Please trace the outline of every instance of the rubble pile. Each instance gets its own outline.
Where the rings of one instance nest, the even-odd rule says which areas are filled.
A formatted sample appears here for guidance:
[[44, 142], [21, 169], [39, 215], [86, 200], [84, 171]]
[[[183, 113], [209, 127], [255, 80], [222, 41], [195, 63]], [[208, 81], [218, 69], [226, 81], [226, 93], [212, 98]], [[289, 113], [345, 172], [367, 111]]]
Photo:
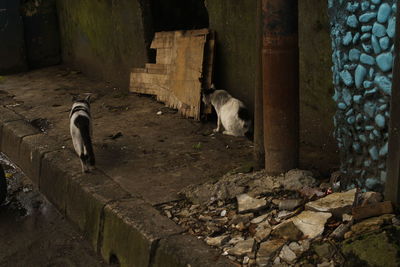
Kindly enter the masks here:
[[[377, 192], [363, 192], [357, 188], [342, 192], [333, 192], [335, 182], [319, 183], [310, 171], [292, 170], [284, 175], [277, 177], [268, 176], [262, 171], [249, 174], [228, 174], [216, 182], [191, 187], [181, 191], [186, 200], [164, 204], [158, 207], [162, 213], [187, 230], [187, 232], [205, 241], [208, 245], [219, 248], [222, 253], [239, 266], [343, 266], [347, 262], [375, 266], [386, 266], [400, 260], [398, 250], [399, 244], [392, 244], [394, 240], [399, 240], [400, 234], [400, 220], [396, 217], [391, 203], [383, 201], [382, 195]], [[367, 248], [371, 243], [370, 239], [385, 243], [376, 246], [386, 248], [381, 252], [393, 251], [393, 259], [382, 258], [381, 263], [369, 262], [369, 258], [377, 258], [372, 253], [378, 253], [374, 247], [370, 256], [364, 252], [369, 250], [362, 247], [364, 237]]]

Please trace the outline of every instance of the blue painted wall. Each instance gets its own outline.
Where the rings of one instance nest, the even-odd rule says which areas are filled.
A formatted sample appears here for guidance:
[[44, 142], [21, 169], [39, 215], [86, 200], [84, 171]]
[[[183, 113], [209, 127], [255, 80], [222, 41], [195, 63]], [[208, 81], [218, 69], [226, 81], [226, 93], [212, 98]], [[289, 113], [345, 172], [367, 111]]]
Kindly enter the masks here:
[[393, 40], [395, 33], [395, 20], [396, 0], [361, 0], [357, 1], [339, 0], [328, 0], [328, 5], [331, 22], [331, 32], [333, 52], [332, 56], [333, 64], [333, 80], [335, 91], [333, 98], [337, 105], [337, 111], [334, 118], [335, 130], [335, 135], [341, 154], [341, 171], [349, 178], [346, 186], [351, 186], [351, 181], [355, 180], [358, 185], [367, 189], [380, 190], [386, 179], [386, 158], [388, 150], [388, 130], [389, 110], [392, 82], [393, 48]]

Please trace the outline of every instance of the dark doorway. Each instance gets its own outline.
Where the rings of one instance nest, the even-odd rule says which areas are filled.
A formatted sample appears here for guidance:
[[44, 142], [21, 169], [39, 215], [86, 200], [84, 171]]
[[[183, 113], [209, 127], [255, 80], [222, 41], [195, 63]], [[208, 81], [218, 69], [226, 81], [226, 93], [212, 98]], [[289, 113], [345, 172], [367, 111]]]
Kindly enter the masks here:
[[153, 21], [154, 32], [164, 31], [185, 30], [208, 28], [209, 24], [208, 12], [205, 6], [204, 0], [150, 0], [151, 13]]

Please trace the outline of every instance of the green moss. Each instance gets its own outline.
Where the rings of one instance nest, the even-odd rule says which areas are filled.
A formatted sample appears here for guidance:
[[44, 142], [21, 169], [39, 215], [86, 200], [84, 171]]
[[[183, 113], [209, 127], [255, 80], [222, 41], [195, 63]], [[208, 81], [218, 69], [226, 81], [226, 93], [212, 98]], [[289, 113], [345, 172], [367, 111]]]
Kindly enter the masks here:
[[108, 1], [74, 0], [67, 1], [57, 0], [62, 40], [63, 59], [67, 63], [71, 63], [78, 66], [85, 73], [98, 78], [111, 81], [116, 85], [124, 89], [128, 89], [130, 69], [134, 67], [143, 67], [147, 60], [147, 42], [146, 38], [147, 34], [143, 25], [143, 11], [138, 1], [123, 0], [119, 1]]
[[[398, 266], [400, 260], [399, 256], [400, 248], [397, 242], [392, 242], [397, 239], [390, 238], [394, 235], [398, 235], [399, 231], [398, 229], [391, 229], [393, 230], [386, 231], [376, 234], [371, 234], [363, 236], [358, 239], [348, 243], [344, 243], [342, 250], [347, 259], [346, 266], [383, 266], [387, 267], [392, 266]], [[358, 265], [362, 263], [364, 265]]]

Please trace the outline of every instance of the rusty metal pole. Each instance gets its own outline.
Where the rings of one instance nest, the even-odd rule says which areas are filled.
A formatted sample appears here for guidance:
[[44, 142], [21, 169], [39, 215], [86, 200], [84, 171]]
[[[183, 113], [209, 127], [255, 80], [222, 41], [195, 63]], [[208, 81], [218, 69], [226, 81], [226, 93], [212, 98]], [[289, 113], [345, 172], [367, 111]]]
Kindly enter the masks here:
[[400, 8], [398, 8], [396, 14], [396, 33], [394, 54], [395, 58], [394, 62], [393, 71], [392, 91], [391, 98], [390, 112], [389, 135], [388, 155], [387, 162], [387, 178], [385, 186], [385, 199], [391, 201], [396, 205], [399, 206], [400, 202], [400, 104], [400, 57], [399, 59], [400, 51]]
[[258, 57], [257, 66], [255, 87], [254, 110], [254, 157], [256, 165], [256, 169], [263, 169], [265, 165], [264, 135], [263, 108], [263, 95], [262, 72], [262, 41], [263, 37], [262, 24], [262, 0], [257, 0], [256, 27], [256, 36], [257, 44], [256, 48]]
[[297, 0], [263, 0], [263, 74], [264, 125], [265, 168], [268, 174], [278, 174], [297, 167], [298, 163], [299, 133], [299, 68], [298, 29], [298, 5]]

